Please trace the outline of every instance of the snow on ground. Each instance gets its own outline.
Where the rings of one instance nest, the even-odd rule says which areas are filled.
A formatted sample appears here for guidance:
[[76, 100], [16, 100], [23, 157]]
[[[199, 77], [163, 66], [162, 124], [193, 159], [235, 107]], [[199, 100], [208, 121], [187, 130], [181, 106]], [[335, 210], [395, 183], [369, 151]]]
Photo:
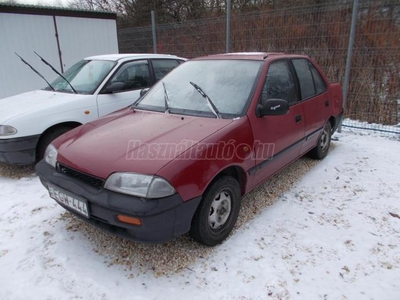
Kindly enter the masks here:
[[[21, 171], [23, 178], [15, 179], [4, 174], [0, 176], [0, 299], [380, 299], [400, 299], [400, 142], [373, 135], [365, 135], [343, 132], [326, 159], [318, 163], [303, 159], [248, 195], [244, 201], [245, 208], [240, 213], [248, 215], [253, 210], [257, 213], [249, 218], [241, 216], [240, 226], [224, 244], [211, 249], [200, 246], [184, 237], [166, 245], [156, 246], [138, 244], [112, 237], [88, 226], [68, 213], [51, 200], [37, 178], [27, 170]], [[269, 204], [267, 200], [262, 209], [252, 208], [251, 200], [262, 201], [261, 197], [275, 199]], [[267, 192], [279, 185], [284, 186], [277, 197]], [[160, 264], [166, 266], [161, 272], [156, 272]], [[299, 177], [285, 184], [285, 178]]]
[[395, 134], [399, 135], [400, 133], [400, 123], [396, 125], [386, 125], [375, 123], [370, 123], [361, 121], [354, 119], [349, 118], [345, 118], [343, 121], [342, 125], [348, 130], [352, 131], [353, 132], [364, 133], [369, 130], [373, 132], [380, 132], [381, 135], [385, 134], [387, 136], [393, 136], [393, 134]]

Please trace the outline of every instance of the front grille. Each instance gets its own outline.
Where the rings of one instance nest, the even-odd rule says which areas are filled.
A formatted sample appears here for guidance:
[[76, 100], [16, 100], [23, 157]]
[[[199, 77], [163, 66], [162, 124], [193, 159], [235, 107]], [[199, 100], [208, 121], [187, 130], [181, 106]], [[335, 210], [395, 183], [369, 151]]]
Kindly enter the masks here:
[[93, 186], [97, 188], [101, 188], [104, 184], [104, 180], [78, 171], [70, 168], [64, 165], [58, 163], [57, 166], [57, 171], [66, 175], [77, 179], [88, 184]]

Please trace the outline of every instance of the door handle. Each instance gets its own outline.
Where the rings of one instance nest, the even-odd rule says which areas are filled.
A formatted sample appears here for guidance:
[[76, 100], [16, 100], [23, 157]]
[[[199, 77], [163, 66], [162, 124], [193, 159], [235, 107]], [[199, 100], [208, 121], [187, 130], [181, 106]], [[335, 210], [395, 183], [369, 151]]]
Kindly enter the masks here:
[[325, 102], [325, 106], [328, 107], [329, 107], [330, 103], [329, 104], [329, 100], [326, 100]]
[[302, 119], [301, 115], [297, 115], [295, 118], [296, 123], [299, 123], [301, 120]]

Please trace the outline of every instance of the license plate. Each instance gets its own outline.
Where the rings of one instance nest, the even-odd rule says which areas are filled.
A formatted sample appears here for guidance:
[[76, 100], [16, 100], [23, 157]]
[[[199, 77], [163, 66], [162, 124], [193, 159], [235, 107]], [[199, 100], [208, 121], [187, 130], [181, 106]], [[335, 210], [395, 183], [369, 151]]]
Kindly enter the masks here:
[[89, 214], [87, 200], [78, 197], [50, 184], [48, 184], [48, 189], [50, 197], [57, 201], [58, 202], [70, 208], [80, 214], [88, 218], [89, 218]]

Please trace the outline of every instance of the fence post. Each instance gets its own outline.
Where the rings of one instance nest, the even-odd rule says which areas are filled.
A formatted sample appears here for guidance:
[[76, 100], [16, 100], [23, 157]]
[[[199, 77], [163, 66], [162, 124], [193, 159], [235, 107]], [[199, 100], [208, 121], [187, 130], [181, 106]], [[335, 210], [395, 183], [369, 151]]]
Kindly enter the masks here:
[[[349, 80], [351, 68], [351, 63], [353, 52], [353, 48], [354, 44], [356, 27], [358, 12], [358, 5], [359, 1], [357, 0], [353, 0], [353, 7], [351, 25], [349, 41], [347, 57], [346, 61], [346, 65], [344, 81], [343, 86], [343, 108], [344, 110], [346, 104], [348, 92]], [[342, 120], [341, 120], [338, 128], [338, 132], [341, 132], [342, 124]]]
[[230, 29], [231, 11], [231, 0], [227, 0], [226, 3], [227, 7], [226, 14], [227, 14], [226, 19], [227, 20], [226, 27], [226, 53], [229, 53], [230, 51]]
[[156, 55], [157, 51], [157, 46], [156, 31], [155, 14], [153, 10], [151, 12], [152, 29], [153, 45], [153, 51]]

